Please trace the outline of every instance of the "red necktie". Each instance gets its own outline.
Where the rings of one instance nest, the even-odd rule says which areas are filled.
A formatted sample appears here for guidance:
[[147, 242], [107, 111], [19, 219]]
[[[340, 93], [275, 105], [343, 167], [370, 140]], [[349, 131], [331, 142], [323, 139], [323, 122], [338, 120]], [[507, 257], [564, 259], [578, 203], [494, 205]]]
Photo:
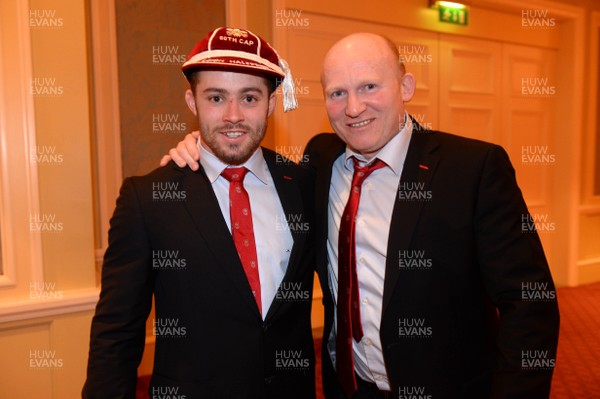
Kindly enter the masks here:
[[249, 197], [247, 192], [243, 186], [243, 181], [248, 170], [244, 167], [237, 168], [227, 168], [223, 170], [222, 176], [230, 182], [229, 190], [231, 226], [232, 236], [247, 278], [256, 301], [259, 310], [262, 315], [261, 293], [257, 255]]
[[385, 166], [384, 162], [378, 159], [364, 167], [359, 166], [357, 158], [353, 158], [354, 164], [354, 170], [349, 197], [341, 219], [338, 242], [338, 290], [337, 313], [336, 362], [336, 369], [339, 381], [348, 398], [352, 398], [357, 389], [354, 367], [352, 342], [354, 338], [358, 343], [362, 338], [363, 334], [360, 316], [358, 282], [356, 267], [356, 256], [355, 221], [359, 204], [362, 185], [365, 179], [374, 171]]

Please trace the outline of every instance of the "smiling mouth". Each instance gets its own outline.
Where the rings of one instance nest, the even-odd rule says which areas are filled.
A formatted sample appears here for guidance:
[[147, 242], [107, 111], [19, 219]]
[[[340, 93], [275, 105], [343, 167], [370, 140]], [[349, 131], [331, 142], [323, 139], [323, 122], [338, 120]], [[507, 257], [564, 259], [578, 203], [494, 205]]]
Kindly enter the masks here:
[[357, 128], [365, 126], [369, 124], [373, 121], [373, 119], [369, 119], [367, 120], [351, 124], [347, 125], [352, 128]]
[[240, 137], [246, 133], [242, 131], [230, 131], [228, 132], [223, 132], [222, 134], [228, 138], [236, 138]]

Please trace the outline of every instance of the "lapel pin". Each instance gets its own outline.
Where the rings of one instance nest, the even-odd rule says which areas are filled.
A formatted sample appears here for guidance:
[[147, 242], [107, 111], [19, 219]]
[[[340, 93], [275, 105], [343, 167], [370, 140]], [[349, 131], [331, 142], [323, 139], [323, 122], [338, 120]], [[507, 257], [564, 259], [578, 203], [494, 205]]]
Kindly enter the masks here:
[[289, 176], [284, 175], [283, 178], [287, 180], [291, 180], [293, 179]]
[[429, 167], [425, 165], [421, 164], [419, 164], [419, 168], [426, 170], [429, 170]]

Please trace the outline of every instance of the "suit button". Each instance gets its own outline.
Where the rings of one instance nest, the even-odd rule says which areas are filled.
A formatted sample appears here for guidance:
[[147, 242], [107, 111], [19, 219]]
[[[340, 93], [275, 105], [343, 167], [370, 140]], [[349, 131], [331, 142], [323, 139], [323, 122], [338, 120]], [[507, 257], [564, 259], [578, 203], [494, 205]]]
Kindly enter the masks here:
[[270, 377], [266, 377], [265, 380], [265, 384], [270, 384], [272, 382], [273, 378], [273, 376], [268, 376]]
[[270, 323], [264, 323], [263, 326], [263, 331], [265, 332], [269, 329], [270, 325]]

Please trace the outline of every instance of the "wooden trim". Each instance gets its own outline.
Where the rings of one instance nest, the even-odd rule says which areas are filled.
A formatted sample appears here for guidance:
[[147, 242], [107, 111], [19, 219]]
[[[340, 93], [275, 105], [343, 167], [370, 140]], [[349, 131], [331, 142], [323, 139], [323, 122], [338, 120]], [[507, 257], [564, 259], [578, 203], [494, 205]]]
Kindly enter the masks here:
[[110, 218], [114, 209], [122, 178], [119, 100], [118, 64], [115, 9], [114, 2], [99, 2], [91, 1], [90, 5], [93, 73], [92, 79], [93, 95], [93, 135], [95, 142], [93, 169], [96, 179], [94, 179], [94, 190], [97, 196], [97, 206], [95, 218], [100, 227], [97, 231], [97, 258], [101, 259], [107, 245], [107, 240]]
[[226, 26], [242, 28], [248, 28], [247, 4], [245, 0], [226, 0], [225, 4], [226, 16]]
[[57, 292], [61, 298], [57, 299], [33, 300], [29, 299], [18, 301], [13, 301], [9, 304], [4, 303], [0, 304], [0, 324], [17, 321], [37, 319], [44, 317], [51, 317], [59, 315], [85, 311], [90, 311], [94, 309], [99, 297], [99, 290], [93, 289], [94, 290], [61, 291]]
[[579, 211], [581, 215], [596, 215], [600, 214], [600, 204], [596, 204], [592, 205], [587, 205], [579, 207]]
[[600, 129], [600, 117], [597, 115], [598, 103], [600, 95], [600, 84], [598, 74], [600, 51], [600, 12], [595, 11], [591, 14], [589, 32], [590, 41], [589, 46], [590, 68], [588, 72], [588, 102], [588, 118], [587, 123], [585, 153], [583, 173], [583, 203], [590, 205], [600, 205], [600, 194], [594, 194], [595, 180], [595, 174], [600, 173], [596, 166], [600, 162], [597, 158], [596, 148]]
[[[37, 164], [30, 162], [30, 151], [35, 148], [36, 140], [34, 102], [28, 85], [32, 78], [32, 62], [28, 2], [14, 1], [1, 3], [0, 58], [0, 155], [0, 180], [2, 191], [0, 202], [0, 212], [2, 224], [0, 234], [2, 240], [3, 274], [0, 278], [0, 286], [22, 289], [26, 280], [43, 280], [42, 254], [41, 236], [39, 232], [34, 232], [29, 229], [29, 220], [32, 215], [39, 214], [39, 202]], [[15, 264], [19, 265], [18, 271]]]
[[587, 284], [596, 282], [600, 280], [600, 257], [589, 259], [577, 261], [577, 267], [579, 272], [580, 278], [577, 284]]

